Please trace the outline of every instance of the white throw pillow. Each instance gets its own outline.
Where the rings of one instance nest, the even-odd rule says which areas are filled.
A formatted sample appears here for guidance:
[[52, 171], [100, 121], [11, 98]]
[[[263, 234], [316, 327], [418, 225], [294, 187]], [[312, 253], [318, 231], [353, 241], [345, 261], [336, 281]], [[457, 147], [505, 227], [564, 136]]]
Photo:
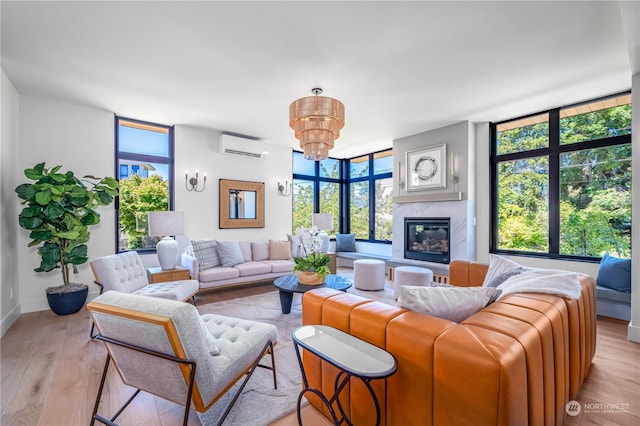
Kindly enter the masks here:
[[489, 267], [482, 285], [484, 287], [496, 287], [511, 276], [528, 270], [529, 268], [523, 266], [502, 256], [491, 254], [490, 257]]
[[400, 296], [398, 300], [398, 306], [437, 317], [457, 322], [461, 322], [468, 317], [483, 308], [492, 300], [495, 293], [501, 291], [495, 288], [483, 287], [434, 287], [412, 286], [402, 286], [400, 290]]

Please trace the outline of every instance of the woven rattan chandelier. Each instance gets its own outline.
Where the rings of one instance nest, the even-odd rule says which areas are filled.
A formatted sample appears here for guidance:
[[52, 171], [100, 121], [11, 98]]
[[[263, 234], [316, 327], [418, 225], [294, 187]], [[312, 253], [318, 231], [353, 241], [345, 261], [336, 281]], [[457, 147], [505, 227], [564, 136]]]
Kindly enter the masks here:
[[289, 108], [289, 125], [295, 132], [295, 136], [300, 142], [300, 146], [303, 150], [305, 159], [317, 161], [328, 159], [329, 150], [334, 147], [334, 141], [340, 136], [340, 131], [344, 126], [344, 105], [338, 100], [327, 97], [319, 96], [322, 92], [322, 88], [313, 88], [312, 92], [314, 96], [305, 97], [292, 102]]

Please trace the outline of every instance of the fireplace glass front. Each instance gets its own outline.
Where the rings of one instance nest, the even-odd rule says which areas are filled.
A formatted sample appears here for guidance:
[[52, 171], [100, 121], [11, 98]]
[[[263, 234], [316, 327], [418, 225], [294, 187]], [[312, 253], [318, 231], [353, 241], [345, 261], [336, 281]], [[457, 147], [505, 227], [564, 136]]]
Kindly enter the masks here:
[[449, 264], [450, 260], [449, 247], [450, 231], [450, 218], [405, 218], [405, 241], [404, 254], [405, 258], [410, 259]]

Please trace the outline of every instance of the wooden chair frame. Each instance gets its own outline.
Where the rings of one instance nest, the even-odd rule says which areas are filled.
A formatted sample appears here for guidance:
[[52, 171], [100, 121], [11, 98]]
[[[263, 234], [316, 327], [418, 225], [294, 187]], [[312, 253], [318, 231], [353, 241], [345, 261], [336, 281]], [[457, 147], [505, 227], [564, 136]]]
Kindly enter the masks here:
[[[98, 303], [90, 302], [87, 306], [93, 317], [93, 312], [97, 312], [155, 324], [163, 327], [175, 355], [150, 350], [139, 346], [102, 335], [98, 325], [98, 333], [94, 339], [103, 341], [108, 353], [94, 407], [91, 424], [93, 426], [96, 420], [110, 426], [117, 426], [115, 420], [135, 398], [141, 390], [130, 383], [126, 384], [137, 388], [134, 393], [118, 410], [113, 417], [109, 419], [97, 413], [99, 406], [110, 363], [113, 362], [124, 382], [116, 361], [112, 355], [111, 344], [116, 346], [173, 362], [179, 364], [188, 390], [184, 405], [185, 406], [183, 425], [187, 426], [191, 402], [197, 412], [206, 412], [244, 376], [244, 380], [223, 413], [217, 425], [222, 425], [249, 380], [257, 367], [272, 370], [274, 386], [277, 390], [277, 380], [273, 341], [268, 341], [250, 366], [233, 380], [211, 401], [207, 404], [203, 399], [201, 393], [195, 380], [196, 362], [187, 358], [173, 321], [171, 317], [147, 313]], [[271, 359], [271, 366], [259, 364], [263, 357], [269, 353]]]

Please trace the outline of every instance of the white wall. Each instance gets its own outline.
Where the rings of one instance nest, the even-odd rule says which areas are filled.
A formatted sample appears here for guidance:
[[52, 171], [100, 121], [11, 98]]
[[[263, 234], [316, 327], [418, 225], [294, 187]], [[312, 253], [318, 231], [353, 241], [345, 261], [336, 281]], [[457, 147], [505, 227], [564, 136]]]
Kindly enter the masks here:
[[18, 201], [14, 189], [17, 185], [19, 175], [17, 167], [19, 131], [19, 97], [16, 90], [3, 71], [0, 70], [1, 85], [0, 90], [1, 99], [0, 110], [1, 114], [0, 165], [0, 316], [1, 320], [0, 335], [2, 335], [17, 318], [20, 312], [19, 298], [20, 294], [18, 282], [19, 277], [18, 270], [15, 266], [18, 262], [18, 255], [16, 250], [18, 229], [17, 219]]
[[[112, 112], [90, 108], [28, 96], [20, 96], [20, 142], [18, 152], [17, 170], [21, 171], [45, 160], [47, 168], [62, 164], [62, 171], [72, 170], [80, 179], [83, 175], [105, 176], [114, 176], [114, 116]], [[32, 270], [41, 263], [35, 247], [26, 247], [30, 240], [27, 231], [20, 229], [18, 233], [17, 250], [19, 259], [18, 268], [20, 290], [21, 312], [27, 312], [48, 309], [45, 291], [47, 287], [63, 284], [59, 269], [48, 273], [37, 273]], [[115, 212], [112, 206], [100, 208], [101, 223], [90, 228], [91, 238], [88, 244], [88, 250], [90, 258], [114, 253]], [[79, 274], [70, 278], [74, 282], [90, 283], [90, 292], [96, 292], [97, 288], [93, 283], [93, 277], [88, 264], [78, 266]], [[27, 182], [20, 172], [19, 183]]]
[[[175, 197], [175, 209], [185, 211], [185, 234], [193, 239], [215, 238], [221, 240], [252, 241], [275, 239], [286, 240], [286, 234], [291, 232], [292, 214], [292, 197], [280, 197], [277, 192], [277, 180], [291, 179], [292, 171], [292, 148], [264, 144], [270, 153], [265, 159], [257, 159], [218, 153], [218, 143], [220, 132], [208, 129], [185, 126], [175, 126], [175, 168], [176, 174]], [[225, 179], [260, 182], [265, 183], [265, 228], [229, 229], [219, 229], [219, 179]], [[201, 174], [207, 173], [207, 185], [203, 192], [188, 192], [185, 187], [184, 172], [188, 169], [193, 176], [196, 168]]]
[[[268, 145], [270, 155], [264, 160], [225, 155], [218, 152], [219, 131], [175, 125], [175, 208], [185, 212], [185, 234], [191, 238], [212, 238], [231, 240], [251, 240], [286, 239], [286, 233], [291, 232], [292, 214], [292, 197], [278, 197], [276, 185], [278, 180], [290, 179], [292, 172], [292, 148]], [[14, 107], [16, 123], [19, 111], [19, 125], [20, 143], [16, 143], [18, 132], [17, 124], [13, 139], [17, 152], [9, 170], [13, 180], [6, 185], [3, 178], [3, 199], [5, 185], [10, 190], [9, 197], [13, 203], [10, 221], [17, 239], [13, 250], [17, 255], [8, 271], [19, 278], [20, 308], [16, 311], [25, 312], [48, 309], [45, 288], [62, 283], [58, 272], [36, 273], [32, 270], [39, 265], [39, 258], [35, 248], [28, 248], [28, 233], [17, 227], [17, 201], [12, 188], [27, 180], [22, 178], [22, 170], [45, 160], [48, 166], [63, 165], [63, 170], [71, 170], [79, 176], [87, 174], [102, 176], [114, 174], [114, 113], [30, 96], [18, 96]], [[256, 229], [218, 229], [218, 186], [219, 178], [265, 182], [265, 227]], [[101, 208], [101, 223], [91, 229], [91, 239], [88, 246], [90, 258], [113, 254], [115, 250], [115, 210], [110, 206]], [[186, 191], [183, 174], [186, 169], [208, 173], [206, 190], [199, 193]], [[97, 296], [98, 288], [94, 284], [89, 264], [79, 266], [80, 273], [72, 280], [90, 284], [90, 298]], [[146, 266], [158, 265], [156, 255], [146, 255], [142, 258]], [[5, 115], [3, 107], [3, 177], [5, 157]], [[3, 92], [3, 104], [11, 99]], [[3, 267], [3, 293], [5, 286], [5, 272]], [[5, 230], [2, 234], [3, 241], [9, 233]]]

